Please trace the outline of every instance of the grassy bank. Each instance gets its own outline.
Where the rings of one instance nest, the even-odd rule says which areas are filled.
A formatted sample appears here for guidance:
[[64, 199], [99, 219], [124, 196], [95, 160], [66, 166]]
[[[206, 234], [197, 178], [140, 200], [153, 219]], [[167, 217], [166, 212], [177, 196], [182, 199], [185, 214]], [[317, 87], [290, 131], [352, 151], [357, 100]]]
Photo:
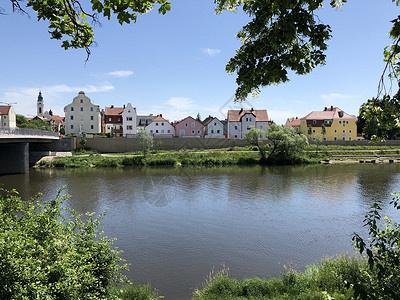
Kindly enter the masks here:
[[324, 259], [319, 263], [307, 268], [305, 272], [302, 273], [292, 270], [286, 272], [279, 278], [264, 279], [256, 278], [241, 280], [230, 278], [227, 271], [223, 270], [216, 274], [211, 274], [209, 279], [205, 283], [203, 288], [195, 291], [193, 296], [193, 300], [229, 299], [353, 299], [354, 293], [352, 286], [353, 282], [360, 281], [365, 274], [367, 267], [365, 261], [347, 256], [341, 256], [333, 259], [329, 258]]

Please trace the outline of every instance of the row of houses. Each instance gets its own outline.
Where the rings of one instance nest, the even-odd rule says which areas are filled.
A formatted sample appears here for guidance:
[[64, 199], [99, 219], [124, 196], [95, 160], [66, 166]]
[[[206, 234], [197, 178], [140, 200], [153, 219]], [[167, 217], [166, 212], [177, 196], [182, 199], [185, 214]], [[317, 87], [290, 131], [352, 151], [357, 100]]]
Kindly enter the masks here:
[[65, 119], [65, 134], [98, 133], [102, 132], [111, 134], [118, 137], [135, 137], [138, 132], [142, 129], [146, 131], [154, 137], [174, 137], [197, 138], [234, 138], [243, 139], [246, 133], [253, 126], [264, 130], [271, 122], [268, 117], [267, 110], [246, 110], [242, 109], [238, 110], [228, 110], [227, 120], [219, 120], [218, 118], [210, 116], [202, 121], [189, 116], [179, 121], [171, 122], [164, 118], [162, 114], [156, 115], [138, 115], [136, 108], [129, 103], [121, 107], [107, 106], [103, 112], [98, 105], [93, 104], [82, 90], [73, 100], [71, 103], [64, 107]]

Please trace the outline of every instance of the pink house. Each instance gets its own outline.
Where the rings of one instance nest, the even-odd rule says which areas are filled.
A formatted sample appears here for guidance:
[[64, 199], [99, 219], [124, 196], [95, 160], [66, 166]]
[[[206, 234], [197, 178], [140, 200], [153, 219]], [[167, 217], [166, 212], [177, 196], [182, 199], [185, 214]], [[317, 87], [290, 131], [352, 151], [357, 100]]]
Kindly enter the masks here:
[[188, 137], [199, 138], [204, 137], [204, 128], [203, 124], [194, 119], [193, 117], [189, 116], [182, 120], [174, 123], [175, 131], [175, 135], [178, 137]]

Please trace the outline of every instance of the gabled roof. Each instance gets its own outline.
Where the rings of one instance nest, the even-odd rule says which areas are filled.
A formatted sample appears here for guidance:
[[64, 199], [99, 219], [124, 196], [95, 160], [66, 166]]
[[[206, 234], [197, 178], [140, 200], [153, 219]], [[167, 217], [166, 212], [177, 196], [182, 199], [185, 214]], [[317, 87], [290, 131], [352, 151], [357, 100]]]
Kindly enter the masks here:
[[250, 110], [246, 110], [240, 109], [242, 110], [228, 110], [228, 119], [227, 117], [228, 122], [240, 122], [242, 117], [246, 114], [253, 114], [256, 118], [256, 122], [268, 122], [269, 120], [267, 110], [256, 110], [252, 109]]
[[166, 120], [166, 119], [161, 116], [163, 115], [158, 115], [154, 120], [153, 118], [152, 122], [165, 122], [169, 123], [169, 120]]
[[8, 115], [10, 108], [10, 106], [0, 106], [0, 114], [3, 115]]
[[109, 116], [110, 115], [121, 115], [124, 109], [124, 108], [120, 107], [122, 108], [112, 107], [106, 107], [105, 110], [105, 115]]
[[202, 123], [205, 127], [206, 126], [210, 123], [215, 119], [219, 121], [219, 119], [215, 117], [210, 116], [206, 118]]
[[285, 125], [285, 127], [289, 127], [300, 126], [301, 121], [300, 119], [296, 119], [292, 121]]
[[175, 121], [173, 125], [174, 126], [175, 126], [180, 123], [187, 120], [187, 119], [191, 119], [191, 120], [196, 122], [203, 126], [204, 126], [203, 124], [192, 117], [190, 116], [187, 117], [179, 121]]
[[[356, 119], [355, 117], [348, 114], [341, 110], [340, 108], [331, 106], [330, 108], [326, 108], [322, 111], [313, 111], [301, 119], [302, 120], [320, 120], [339, 119]], [[343, 112], [343, 116], [339, 116], [339, 112]]]

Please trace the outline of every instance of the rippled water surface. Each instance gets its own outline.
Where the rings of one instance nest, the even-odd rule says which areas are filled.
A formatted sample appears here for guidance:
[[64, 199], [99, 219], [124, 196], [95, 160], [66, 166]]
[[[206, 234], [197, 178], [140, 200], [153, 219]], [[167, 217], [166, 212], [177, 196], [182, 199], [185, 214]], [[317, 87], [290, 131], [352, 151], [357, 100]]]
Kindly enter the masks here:
[[365, 215], [374, 199], [384, 200], [384, 212], [396, 218], [388, 203], [392, 192], [400, 191], [400, 165], [373, 165], [327, 166], [274, 167], [172, 168], [87, 169], [83, 170], [30, 170], [30, 174], [4, 176], [0, 177], [0, 185], [9, 189], [16, 188], [23, 197], [30, 197], [39, 192], [43, 192], [43, 198], [50, 199], [55, 195], [59, 187], [66, 185], [66, 192], [72, 196], [65, 204], [82, 213], [89, 211], [101, 212], [108, 210], [101, 225], [108, 236], [118, 238], [116, 245], [124, 251], [123, 256], [131, 265], [128, 277], [135, 282], [145, 283], [150, 282], [167, 299], [189, 299], [194, 289], [200, 287], [211, 270], [221, 268], [221, 262], [229, 267], [231, 275], [238, 278], [279, 276], [285, 265], [301, 270], [325, 256], [354, 250], [351, 244], [351, 235], [354, 231], [363, 232], [362, 223]]

